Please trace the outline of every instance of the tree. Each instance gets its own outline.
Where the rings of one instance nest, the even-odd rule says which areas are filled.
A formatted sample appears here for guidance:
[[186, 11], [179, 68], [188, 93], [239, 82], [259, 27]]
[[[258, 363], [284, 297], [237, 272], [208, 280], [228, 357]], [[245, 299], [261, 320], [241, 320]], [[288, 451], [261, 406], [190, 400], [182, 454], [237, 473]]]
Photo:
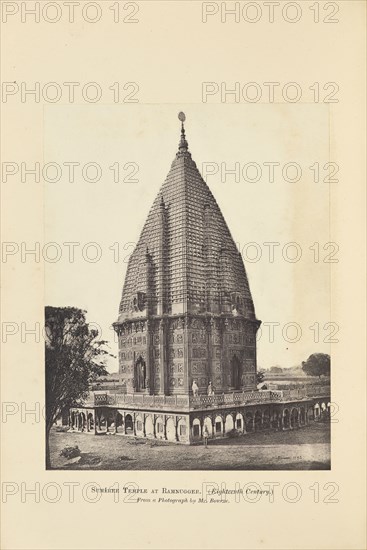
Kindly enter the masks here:
[[276, 373], [279, 374], [283, 373], [283, 369], [281, 367], [277, 366], [273, 366], [270, 368], [270, 372], [272, 373]]
[[63, 307], [63, 308], [47, 306], [45, 310], [45, 371], [46, 393], [46, 469], [51, 467], [49, 443], [50, 429], [62, 411], [82, 402], [88, 396], [90, 384], [96, 380], [99, 376], [107, 374], [104, 361], [110, 353], [104, 349], [107, 343], [103, 340], [98, 340], [98, 331], [89, 327], [85, 316], [86, 312], [75, 307]]
[[315, 353], [310, 355], [306, 362], [302, 362], [302, 370], [309, 376], [319, 376], [319, 379], [322, 375], [326, 376], [330, 376], [330, 357], [328, 354], [320, 353]]

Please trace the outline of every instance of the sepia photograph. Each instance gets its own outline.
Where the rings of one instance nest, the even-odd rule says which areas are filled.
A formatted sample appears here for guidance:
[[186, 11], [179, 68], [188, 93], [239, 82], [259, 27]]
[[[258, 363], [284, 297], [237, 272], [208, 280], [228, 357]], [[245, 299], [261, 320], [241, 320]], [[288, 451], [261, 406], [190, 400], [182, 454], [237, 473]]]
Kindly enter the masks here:
[[[336, 409], [330, 393], [330, 353], [338, 328], [331, 322], [321, 324], [321, 339], [311, 319], [326, 319], [330, 289], [327, 278], [336, 256], [336, 245], [327, 239], [329, 186], [312, 180], [312, 170], [292, 161], [279, 168], [279, 162], [220, 163], [196, 161], [188, 142], [185, 112], [169, 116], [173, 109], [158, 109], [149, 115], [156, 129], [166, 118], [176, 132], [177, 148], [173, 159], [156, 144], [156, 157], [164, 160], [158, 171], [170, 170], [161, 185], [150, 178], [134, 184], [120, 186], [120, 212], [114, 229], [108, 202], [97, 218], [85, 206], [85, 214], [97, 228], [109, 224], [112, 232], [135, 236], [123, 261], [124, 278], [120, 294], [115, 293], [115, 312], [107, 339], [102, 336], [102, 317], [90, 319], [87, 295], [96, 284], [93, 274], [94, 260], [72, 303], [50, 305], [45, 308], [46, 468], [66, 469], [275, 470], [330, 470], [330, 420]], [[278, 156], [308, 111], [292, 118], [274, 107], [272, 116], [260, 109], [252, 116], [243, 109], [240, 123], [211, 107], [195, 124], [198, 137], [201, 123], [206, 126], [202, 140], [211, 127], [222, 129], [202, 147], [212, 159], [214, 145], [226, 155], [231, 147], [222, 143], [227, 123], [228, 141], [245, 129], [248, 139], [260, 148], [263, 134], [269, 137], [264, 147]], [[310, 217], [301, 218], [294, 230], [291, 220], [300, 214], [286, 200], [299, 195], [305, 209], [316, 189], [321, 203], [314, 211], [314, 231], [309, 231]], [[140, 216], [125, 218], [125, 203], [131, 199], [131, 188], [149, 185], [156, 195], [149, 208], [142, 208], [148, 201], [139, 200], [134, 203]], [[91, 296], [90, 308], [102, 310], [116, 284], [107, 268], [102, 281], [108, 285]], [[266, 235], [258, 223], [276, 194], [285, 200], [269, 218]], [[320, 265], [312, 247], [309, 235], [316, 239], [325, 235], [324, 262]], [[257, 220], [247, 215], [244, 207], [240, 220], [232, 202], [251, 201]], [[216, 178], [219, 197], [227, 198], [227, 221], [208, 183]], [[299, 263], [309, 280], [304, 286], [290, 290]], [[317, 158], [326, 153], [327, 126], [314, 147]], [[272, 144], [270, 124], [282, 125], [281, 145]], [[64, 293], [68, 296], [82, 272], [63, 279]], [[61, 295], [58, 279], [46, 279], [48, 295]], [[309, 139], [309, 124], [298, 143], [298, 156], [307, 162], [301, 145]], [[260, 284], [249, 285], [256, 274], [253, 264], [261, 262]], [[265, 282], [271, 279], [279, 284], [277, 303], [267, 306], [274, 298], [274, 284]], [[269, 239], [286, 230], [285, 244]], [[316, 119], [320, 127], [328, 118], [321, 108]], [[234, 215], [238, 234], [235, 242], [230, 227]], [[89, 255], [102, 254], [102, 247], [95, 243]], [[66, 208], [58, 219], [70, 226]], [[304, 291], [307, 285], [310, 311], [304, 303]], [[257, 237], [257, 241], [241, 241], [246, 234]], [[286, 323], [281, 322], [289, 309], [293, 314]], [[269, 163], [274, 173], [274, 182], [269, 181]], [[62, 133], [63, 123], [49, 135]], [[281, 264], [286, 264], [287, 274], [281, 277]], [[261, 129], [248, 128], [255, 119]], [[269, 261], [270, 246], [275, 261]], [[145, 218], [142, 229], [137, 222]]]
[[221, 0], [0, 0], [0, 14], [1, 346], [0, 490], [1, 548], [5, 550], [365, 550], [366, 544], [366, 4], [365, 0]]

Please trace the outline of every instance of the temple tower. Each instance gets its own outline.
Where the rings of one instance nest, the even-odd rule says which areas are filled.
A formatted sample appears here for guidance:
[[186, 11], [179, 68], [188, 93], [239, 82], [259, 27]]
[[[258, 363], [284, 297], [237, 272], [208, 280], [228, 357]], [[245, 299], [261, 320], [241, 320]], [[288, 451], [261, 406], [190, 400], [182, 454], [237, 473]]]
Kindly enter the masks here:
[[118, 320], [114, 324], [119, 344], [119, 372], [126, 385], [127, 392], [160, 395], [191, 394], [194, 379], [201, 393], [206, 394], [210, 380], [216, 393], [256, 390], [256, 333], [260, 324], [256, 317], [244, 264], [217, 203], [191, 156], [185, 134], [184, 114], [180, 112], [181, 134], [178, 150], [169, 172], [151, 208], [135, 249], [129, 260], [119, 308]]

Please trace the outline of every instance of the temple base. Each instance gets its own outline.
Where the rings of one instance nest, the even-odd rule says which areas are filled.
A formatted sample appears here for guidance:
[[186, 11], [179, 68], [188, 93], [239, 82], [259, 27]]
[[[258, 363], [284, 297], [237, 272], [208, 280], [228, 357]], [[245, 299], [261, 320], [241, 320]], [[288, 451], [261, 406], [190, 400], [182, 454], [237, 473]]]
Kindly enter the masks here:
[[191, 397], [187, 407], [177, 399], [174, 406], [155, 411], [143, 406], [97, 405], [71, 408], [69, 412], [69, 430], [99, 435], [110, 435], [142, 438], [172, 443], [191, 444], [205, 442], [205, 438], [214, 439], [237, 436], [260, 431], [284, 431], [306, 426], [311, 422], [330, 418], [330, 395], [328, 391], [323, 391], [321, 396], [305, 396], [292, 399], [286, 394], [272, 396], [268, 399], [260, 398], [254, 403], [223, 403], [219, 406], [215, 403], [218, 399], [205, 396]]

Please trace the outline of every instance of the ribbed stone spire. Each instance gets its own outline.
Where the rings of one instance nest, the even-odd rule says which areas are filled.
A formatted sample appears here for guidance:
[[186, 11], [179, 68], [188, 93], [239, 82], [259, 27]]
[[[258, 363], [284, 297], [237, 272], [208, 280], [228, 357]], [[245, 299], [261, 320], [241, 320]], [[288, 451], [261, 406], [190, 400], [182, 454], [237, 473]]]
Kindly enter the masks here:
[[113, 325], [119, 336], [119, 371], [129, 391], [146, 392], [156, 395], [190, 394], [194, 379], [201, 393], [207, 393], [209, 381], [213, 381], [218, 392], [256, 389], [256, 332], [260, 324], [256, 317], [244, 264], [215, 198], [200, 173], [188, 150], [184, 127], [185, 115], [180, 112], [181, 136], [178, 150], [167, 176], [152, 205], [136, 246], [129, 259], [120, 303], [118, 321]]
[[[179, 148], [166, 179], [157, 195], [150, 211], [136, 247], [129, 260], [119, 311], [119, 319], [148, 315], [167, 314], [193, 313], [208, 314], [230, 314], [235, 311], [247, 319], [255, 319], [254, 307], [243, 261], [217, 203], [209, 188], [203, 179], [188, 150], [184, 126], [185, 115], [180, 112], [179, 117], [182, 124]], [[146, 304], [150, 304], [150, 311], [134, 311], [132, 304], [140, 292], [147, 296]], [[148, 246], [150, 257], [149, 272], [148, 274], [145, 254]]]

